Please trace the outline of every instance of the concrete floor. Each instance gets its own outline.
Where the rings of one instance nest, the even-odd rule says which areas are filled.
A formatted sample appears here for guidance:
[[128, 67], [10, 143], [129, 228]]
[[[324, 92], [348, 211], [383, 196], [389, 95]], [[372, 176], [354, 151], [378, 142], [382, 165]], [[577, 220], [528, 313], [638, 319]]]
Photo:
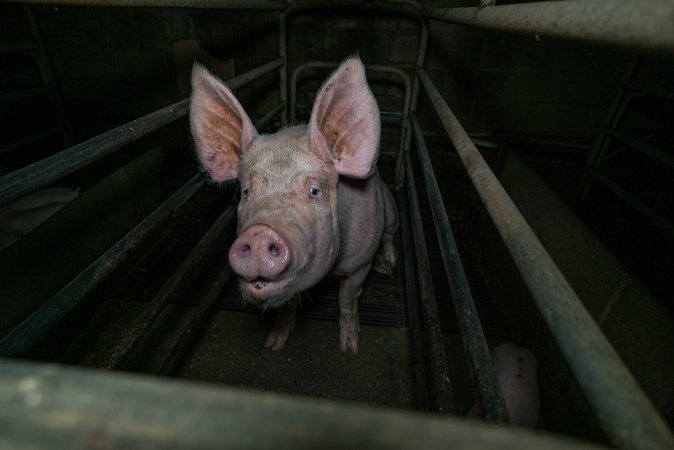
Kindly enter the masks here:
[[273, 314], [256, 314], [218, 310], [176, 373], [179, 377], [258, 389], [286, 392], [323, 398], [353, 401], [373, 405], [409, 408], [413, 406], [408, 329], [365, 325], [361, 325], [360, 342], [361, 348], [357, 355], [340, 352], [338, 348], [338, 331], [336, 322], [300, 318], [285, 348], [277, 353], [263, 346], [273, 319]]

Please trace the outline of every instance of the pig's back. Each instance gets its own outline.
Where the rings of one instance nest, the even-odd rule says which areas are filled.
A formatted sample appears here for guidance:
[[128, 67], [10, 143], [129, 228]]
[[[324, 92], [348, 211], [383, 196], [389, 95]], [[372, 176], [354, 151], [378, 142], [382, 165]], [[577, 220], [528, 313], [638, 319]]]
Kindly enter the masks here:
[[379, 247], [385, 223], [384, 193], [382, 191], [383, 185], [379, 175], [377, 171], [365, 180], [340, 177], [338, 187], [338, 200], [340, 232], [340, 250], [332, 274], [337, 275], [347, 275], [354, 272], [365, 265], [371, 263]]

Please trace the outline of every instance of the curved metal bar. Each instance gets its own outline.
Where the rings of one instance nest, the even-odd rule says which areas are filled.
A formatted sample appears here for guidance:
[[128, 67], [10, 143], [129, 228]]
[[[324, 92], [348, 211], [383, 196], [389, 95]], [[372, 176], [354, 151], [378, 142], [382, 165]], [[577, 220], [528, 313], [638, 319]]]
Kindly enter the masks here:
[[556, 38], [569, 39], [598, 45], [670, 53], [674, 53], [674, 2], [667, 0], [622, 1], [588, 0], [581, 1], [565, 0], [550, 2], [538, 2], [508, 5], [433, 9], [422, 12], [425, 17], [437, 20], [499, 31], [532, 34]]
[[542, 315], [582, 389], [593, 407], [604, 430], [614, 445], [625, 448], [674, 448], [674, 438], [664, 422], [591, 316], [485, 161], [425, 71], [420, 69], [418, 75], [435, 109], [484, 205], [510, 253]]
[[[402, 119], [408, 118], [410, 108], [411, 92], [411, 80], [407, 73], [402, 70], [395, 67], [372, 64], [365, 64], [366, 71], [374, 71], [397, 74], [403, 82], [405, 89]], [[307, 62], [297, 67], [293, 72], [291, 78], [291, 97], [290, 102], [291, 118], [291, 122], [295, 122], [296, 97], [297, 91], [297, 83], [300, 73], [311, 68], [318, 68], [333, 69], [337, 67], [340, 63], [332, 62]]]

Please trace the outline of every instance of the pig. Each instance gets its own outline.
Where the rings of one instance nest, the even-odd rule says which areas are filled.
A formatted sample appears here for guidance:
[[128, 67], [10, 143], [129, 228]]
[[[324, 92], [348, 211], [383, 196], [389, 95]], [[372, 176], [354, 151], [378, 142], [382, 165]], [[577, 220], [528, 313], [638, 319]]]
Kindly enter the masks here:
[[[497, 378], [502, 391], [509, 414], [511, 425], [516, 426], [535, 428], [538, 424], [540, 403], [537, 379], [537, 361], [532, 352], [525, 348], [517, 346], [511, 343], [506, 343], [496, 347], [492, 352]], [[467, 416], [473, 418], [483, 418], [483, 412], [480, 405], [477, 401]]]
[[225, 84], [197, 63], [193, 66], [190, 123], [198, 158], [211, 179], [217, 183], [239, 178], [241, 197], [238, 207], [238, 234], [229, 251], [229, 264], [239, 276], [239, 286], [244, 300], [258, 304], [262, 309], [278, 308], [274, 324], [265, 344], [275, 350], [282, 350], [295, 326], [299, 295], [328, 275], [341, 277], [338, 295], [339, 317], [339, 347], [342, 352], [358, 352], [359, 325], [358, 300], [370, 268], [389, 274], [397, 262], [394, 235], [398, 226], [398, 213], [393, 195], [375, 170], [379, 150], [380, 124], [378, 105], [367, 83], [364, 68], [358, 56], [346, 59], [328, 78], [318, 91], [308, 124], [286, 127], [272, 134], [258, 134], [242, 106]]

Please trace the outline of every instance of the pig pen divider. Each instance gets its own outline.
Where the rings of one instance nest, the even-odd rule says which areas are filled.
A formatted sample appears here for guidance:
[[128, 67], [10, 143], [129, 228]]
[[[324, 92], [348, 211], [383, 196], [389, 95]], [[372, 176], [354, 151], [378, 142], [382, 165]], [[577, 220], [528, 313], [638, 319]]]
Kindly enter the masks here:
[[[0, 340], [0, 356], [15, 356], [24, 353], [81, 301], [90, 292], [139, 247], [150, 234], [174, 215], [177, 210], [197, 192], [205, 181], [199, 173], [188, 182], [119, 241], [9, 333]], [[185, 99], [76, 145], [43, 160], [0, 178], [0, 202], [8, 203], [17, 198], [75, 171], [187, 114], [190, 100]], [[279, 67], [283, 59], [277, 59], [229, 80], [228, 84], [233, 90]], [[256, 124], [261, 128], [283, 109], [285, 105], [278, 105]]]
[[[419, 91], [424, 87], [475, 187], [527, 284], [537, 305], [612, 443], [622, 448], [674, 448], [671, 432], [645, 396], [489, 168], [423, 69], [428, 38], [428, 27], [425, 18], [511, 32], [530, 33], [576, 40], [602, 45], [669, 53], [674, 52], [674, 28], [662, 25], [662, 20], [671, 17], [672, 3], [661, 0], [644, 1], [661, 14], [639, 15], [635, 5], [593, 0], [582, 2], [560, 1], [474, 8], [446, 8], [422, 11], [421, 5], [414, 1], [352, 3], [299, 0], [291, 3], [262, 0], [247, 2], [226, 0], [113, 2], [105, 0], [24, 1], [24, 3], [89, 5], [168, 6], [279, 10], [279, 58], [228, 81], [233, 90], [262, 75], [280, 68], [280, 104], [262, 118], [269, 121], [280, 112], [282, 125], [294, 108], [294, 98], [287, 102], [287, 22], [297, 13], [309, 10], [348, 10], [386, 12], [420, 19], [420, 38], [414, 79], [406, 83], [405, 110], [402, 114], [400, 147], [396, 168], [396, 184], [406, 177], [408, 204], [416, 200], [409, 154], [413, 131], [427, 194], [431, 199], [438, 237], [442, 243], [443, 257], [453, 291], [458, 291], [456, 283], [462, 283], [460, 260], [452, 261], [443, 254], [454, 250], [451, 227], [439, 208], [442, 204], [415, 115]], [[205, 183], [199, 174], [192, 179], [54, 297], [0, 341], [0, 356], [13, 356], [22, 354], [70, 310], [156, 228], [169, 218]], [[186, 115], [189, 104], [187, 98], [0, 178], [0, 207], [69, 174]], [[478, 320], [464, 323], [459, 310], [470, 313], [470, 290], [464, 299], [454, 298], [474, 377], [478, 380], [480, 401], [492, 420], [506, 422], [507, 416], [498, 387], [493, 390], [493, 366], [490, 359], [484, 372], [475, 368], [485, 352], [484, 336]], [[215, 304], [219, 292], [232, 273], [224, 270], [169, 356], [165, 358], [160, 373], [172, 373]], [[446, 373], [436, 358], [444, 358], [442, 344], [436, 341], [431, 351], [431, 376], [437, 384], [432, 389], [444, 390], [442, 404], [451, 407], [451, 387]], [[424, 255], [422, 250], [416, 256], [422, 304], [427, 329], [433, 327], [423, 308], [434, 304], [432, 281], [424, 273]], [[415, 229], [416, 212], [413, 204], [403, 210], [412, 226], [402, 224], [418, 239], [423, 237]], [[613, 6], [618, 13], [610, 28], [604, 20]], [[588, 19], [598, 26], [587, 26]]]
[[509, 251], [541, 313], [575, 376], [596, 413], [605, 432], [614, 445], [624, 448], [674, 448], [674, 439], [666, 425], [593, 319], [489, 167], [423, 68], [417, 74], [486, 209]]

